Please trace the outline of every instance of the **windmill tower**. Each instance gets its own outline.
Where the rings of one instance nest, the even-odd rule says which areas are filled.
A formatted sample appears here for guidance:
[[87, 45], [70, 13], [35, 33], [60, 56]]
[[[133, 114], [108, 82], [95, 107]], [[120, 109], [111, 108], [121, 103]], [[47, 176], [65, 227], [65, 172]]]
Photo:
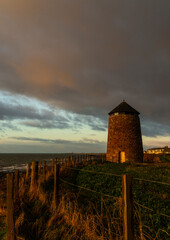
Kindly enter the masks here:
[[137, 111], [124, 101], [120, 104], [109, 113], [109, 122], [108, 133], [107, 152], [107, 156], [106, 154], [107, 161], [110, 161], [118, 163], [129, 162], [143, 162], [143, 147], [142, 142], [140, 122], [139, 115], [140, 113]]

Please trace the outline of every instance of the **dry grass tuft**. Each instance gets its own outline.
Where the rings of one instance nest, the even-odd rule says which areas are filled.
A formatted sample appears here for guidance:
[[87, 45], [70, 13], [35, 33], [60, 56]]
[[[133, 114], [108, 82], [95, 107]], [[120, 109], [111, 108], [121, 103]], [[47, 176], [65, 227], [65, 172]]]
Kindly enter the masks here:
[[16, 220], [15, 223], [15, 229], [17, 233], [19, 231], [19, 227], [23, 224], [25, 215], [23, 211]]
[[[116, 223], [112, 220], [108, 213], [107, 218], [102, 217], [97, 210], [95, 212], [94, 208], [95, 206], [89, 203], [89, 208], [84, 212], [79, 206], [75, 195], [71, 194], [71, 196], [67, 194], [64, 196], [62, 196], [60, 203], [57, 210], [53, 215], [48, 222], [45, 235], [44, 240], [50, 239], [49, 235], [53, 230], [55, 233], [56, 229], [55, 228], [60, 226], [60, 239], [78, 239], [97, 240], [112, 239], [113, 233], [112, 231], [113, 229], [112, 225]], [[119, 236], [120, 230], [118, 224], [116, 228], [115, 226], [116, 232], [113, 234], [117, 237], [113, 239], [121, 240], [123, 238]], [[108, 225], [110, 227], [107, 229]]]
[[5, 203], [3, 199], [0, 199], [0, 216], [6, 216], [7, 213], [6, 202]]
[[42, 188], [39, 188], [36, 194], [37, 194], [37, 196], [41, 203], [44, 205], [48, 203], [48, 197], [50, 197], [46, 195], [48, 194], [44, 192]]

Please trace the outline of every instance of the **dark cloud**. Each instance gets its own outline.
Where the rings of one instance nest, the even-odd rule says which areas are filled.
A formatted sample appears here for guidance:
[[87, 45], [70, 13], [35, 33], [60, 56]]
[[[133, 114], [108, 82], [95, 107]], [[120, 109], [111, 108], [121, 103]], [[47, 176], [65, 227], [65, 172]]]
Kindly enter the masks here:
[[77, 126], [77, 123], [80, 128], [83, 124], [86, 125], [91, 126], [89, 127], [93, 130], [100, 131], [106, 131], [108, 127], [107, 122], [107, 116], [102, 116], [101, 118], [99, 117], [84, 115], [75, 115], [74, 117], [74, 121]]
[[[27, 151], [25, 149], [24, 142], [27, 142], [27, 149], [29, 148], [29, 150], [39, 152], [62, 152], [63, 149], [63, 152], [94, 152], [94, 149], [96, 149], [96, 152], [105, 152], [106, 150], [106, 143], [101, 141], [101, 142], [96, 140], [85, 138], [79, 141], [74, 141], [58, 139], [48, 139], [38, 138], [18, 137], [14, 137], [10, 139], [12, 139], [22, 141], [22, 143], [24, 144], [20, 145], [20, 153], [23, 149], [23, 152]], [[17, 149], [17, 145], [14, 144], [15, 148], [13, 147], [12, 149], [16, 152], [18, 148]], [[33, 142], [35, 143], [34, 148], [32, 144], [28, 144], [29, 142]], [[2, 147], [6, 148], [8, 146], [4, 146], [2, 143]], [[35, 147], [36, 144], [36, 149]]]
[[64, 144], [69, 143], [74, 141], [61, 140], [59, 139], [56, 140], [52, 139], [35, 138], [21, 137], [12, 137], [11, 139], [19, 140], [23, 141], [27, 141], [42, 142], [55, 143]]
[[[88, 119], [90, 125], [92, 129], [104, 131], [107, 125], [107, 113], [124, 99], [135, 108], [140, 111], [145, 120], [144, 134], [152, 136], [159, 134], [166, 134], [166, 130], [162, 130], [164, 125], [168, 127], [170, 115], [169, 107], [170, 97], [169, 91], [170, 73], [170, 17], [169, 13], [170, 1], [150, 0], [131, 0], [127, 1], [113, 0], [51, 0], [47, 1], [19, 0], [1, 0], [0, 5], [0, 88], [13, 92], [36, 97], [54, 105], [73, 112], [99, 117], [103, 123], [98, 124]], [[22, 107], [18, 110], [10, 108], [6, 114], [2, 106], [1, 120], [6, 115], [13, 117], [15, 115], [31, 119], [48, 120], [44, 125], [51, 127], [51, 119], [50, 112], [37, 113], [30, 106], [26, 111]], [[154, 122], [151, 129], [147, 122]], [[43, 122], [36, 127], [43, 127]], [[37, 122], [31, 123], [35, 126]]]
[[[39, 106], [35, 106], [39, 103], [35, 102], [34, 105], [29, 106], [29, 102], [23, 101], [22, 105], [19, 100], [15, 99], [15, 96], [5, 93], [9, 96], [4, 99], [8, 99], [8, 103], [2, 98], [0, 101], [0, 125], [1, 129], [8, 128], [14, 130], [19, 130], [16, 124], [21, 126], [24, 125], [30, 127], [44, 129], [66, 129], [70, 128], [74, 130], [82, 128], [84, 126], [89, 126], [92, 130], [101, 131], [106, 131], [107, 128], [104, 120], [93, 116], [74, 114], [71, 112], [62, 111], [56, 108], [49, 106], [44, 108], [39, 104]], [[16, 123], [12, 120], [17, 120], [20, 121]], [[22, 101], [22, 97], [20, 97], [20, 101]], [[10, 97], [10, 102], [8, 97]]]
[[106, 128], [98, 126], [92, 126], [92, 130], [99, 131], [106, 131]]
[[[0, 120], [4, 120], [21, 119], [33, 119], [48, 120], [48, 119], [52, 120], [53, 118], [53, 121], [56, 117], [51, 110], [45, 110], [47, 109], [41, 110], [38, 109], [38, 108], [31, 106], [27, 106], [19, 104], [15, 104], [0, 102]], [[60, 120], [63, 120], [62, 117], [60, 117]]]
[[3, 132], [5, 132], [5, 129], [9, 129], [17, 131], [20, 131], [20, 128], [17, 126], [10, 122], [0, 122], [0, 130]]
[[142, 127], [142, 134], [145, 136], [149, 137], [164, 136], [169, 136], [170, 134], [170, 126], [166, 125], [164, 125], [154, 122], [150, 122], [150, 121], [148, 122], [144, 122], [141, 127]]
[[25, 121], [20, 124], [22, 124], [26, 126], [38, 128], [43, 129], [64, 129], [71, 128], [72, 126], [72, 125], [68, 123], [70, 122], [62, 121], [46, 121], [48, 120], [43, 121], [39, 121], [35, 120], [37, 121]]

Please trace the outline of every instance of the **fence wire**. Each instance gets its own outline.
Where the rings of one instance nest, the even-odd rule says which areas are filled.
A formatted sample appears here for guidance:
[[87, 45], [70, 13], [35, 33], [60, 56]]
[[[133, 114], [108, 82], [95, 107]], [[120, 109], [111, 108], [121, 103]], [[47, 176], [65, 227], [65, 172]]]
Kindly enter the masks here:
[[[122, 175], [115, 174], [111, 173], [102, 172], [98, 172], [90, 170], [83, 170], [79, 168], [66, 167], [64, 168], [70, 169], [76, 171], [86, 172], [91, 173], [100, 174], [114, 176], [118, 177], [122, 177]], [[165, 185], [170, 186], [170, 184], [168, 183], [156, 181], [147, 179], [137, 178], [132, 178], [135, 180], [148, 182], [153, 183], [161, 184]]]
[[153, 183], [161, 184], [170, 186], [170, 184], [168, 183], [162, 182], [151, 180], [138, 178], [132, 178], [135, 180], [148, 182]]
[[[105, 175], [111, 176], [122, 177], [122, 175], [115, 174], [111, 173], [102, 172], [98, 172], [91, 170], [83, 170], [79, 168], [68, 167], [64, 167], [66, 168], [74, 171], [78, 171], [90, 173]], [[117, 199], [121, 197], [115, 197], [107, 194], [103, 194], [94, 190], [84, 187], [76, 185], [72, 183], [65, 181], [62, 178], [61, 181], [69, 185], [82, 189], [95, 193], [108, 197], [112, 198], [116, 198]], [[157, 215], [162, 216], [169, 218], [170, 218], [170, 216], [169, 215], [157, 212], [156, 211], [141, 204], [135, 201], [133, 202], [140, 207], [141, 207], [152, 212]], [[157, 184], [160, 184], [170, 186], [170, 184], [165, 182], [156, 181], [147, 179], [139, 178], [133, 178], [134, 180], [146, 182]]]
[[[66, 184], [69, 185], [82, 189], [86, 190], [90, 192], [96, 193], [102, 196], [103, 196], [115, 199], [119, 199], [121, 197], [110, 196], [112, 195], [104, 194], [102, 193], [88, 188], [74, 184], [64, 180], [61, 178], [60, 177], [60, 181], [61, 181]], [[170, 218], [170, 216], [162, 213], [156, 212], [155, 212], [156, 211], [143, 205], [135, 201], [134, 202], [135, 204], [139, 206], [152, 212], [153, 212], [155, 213], [154, 214], [162, 216], [169, 218]]]
[[143, 205], [135, 201], [134, 202], [135, 204], [143, 208], [153, 212], [157, 215], [159, 215], [170, 218], [170, 216], [162, 213], [156, 212], [154, 212], [156, 211]]
[[65, 168], [77, 171], [85, 172], [98, 174], [107, 175], [119, 177], [122, 177], [122, 175], [115, 174], [111, 173], [102, 172], [98, 172], [90, 170], [84, 170], [77, 168], [65, 167]]
[[61, 178], [60, 177], [60, 181], [62, 181], [64, 183], [78, 188], [86, 190], [90, 192], [96, 193], [102, 196], [104, 196], [115, 199], [119, 199], [121, 197], [110, 196], [112, 195], [104, 194], [102, 193], [88, 188], [74, 184], [64, 180]]

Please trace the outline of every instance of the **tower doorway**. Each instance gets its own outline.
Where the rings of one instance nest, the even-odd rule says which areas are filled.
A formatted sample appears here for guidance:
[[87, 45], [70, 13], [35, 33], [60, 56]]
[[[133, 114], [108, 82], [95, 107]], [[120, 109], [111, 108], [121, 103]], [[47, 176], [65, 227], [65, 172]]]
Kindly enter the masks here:
[[123, 151], [119, 153], [120, 159], [119, 158], [120, 162], [120, 163], [124, 163], [125, 161], [125, 151], [124, 153]]

